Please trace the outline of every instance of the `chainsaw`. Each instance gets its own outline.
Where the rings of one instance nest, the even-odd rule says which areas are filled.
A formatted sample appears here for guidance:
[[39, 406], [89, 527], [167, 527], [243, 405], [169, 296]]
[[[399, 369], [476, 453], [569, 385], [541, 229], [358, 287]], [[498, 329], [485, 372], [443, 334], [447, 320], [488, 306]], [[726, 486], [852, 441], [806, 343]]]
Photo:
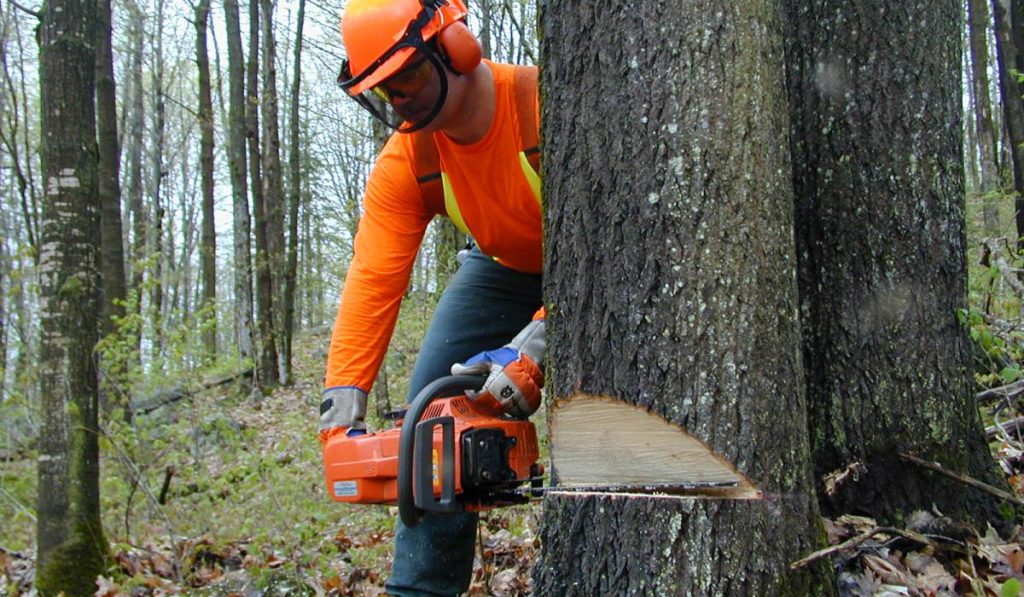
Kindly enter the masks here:
[[528, 502], [529, 497], [521, 486], [528, 483], [539, 492], [543, 467], [537, 463], [539, 453], [536, 429], [530, 421], [502, 418], [483, 412], [465, 392], [480, 389], [485, 378], [474, 376], [447, 376], [434, 381], [417, 394], [394, 429], [360, 435], [336, 434], [328, 439], [323, 450], [325, 480], [331, 497], [336, 501], [363, 504], [397, 504], [402, 523], [413, 528], [426, 512], [478, 511]]

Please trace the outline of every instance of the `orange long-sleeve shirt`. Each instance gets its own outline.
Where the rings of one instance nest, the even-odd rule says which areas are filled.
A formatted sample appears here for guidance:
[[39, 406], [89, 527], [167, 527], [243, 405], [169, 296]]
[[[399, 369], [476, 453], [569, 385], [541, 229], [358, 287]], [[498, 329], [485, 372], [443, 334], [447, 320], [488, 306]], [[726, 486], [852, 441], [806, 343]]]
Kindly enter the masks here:
[[[325, 380], [326, 388], [352, 386], [369, 391], [388, 347], [425, 229], [435, 213], [426, 203], [416, 178], [412, 136], [394, 133], [382, 150], [368, 179], [362, 216], [355, 239], [353, 259], [348, 271], [331, 340]], [[524, 168], [513, 73], [514, 66], [487, 62], [495, 84], [495, 113], [490, 129], [480, 141], [466, 146], [454, 142], [442, 133], [434, 133], [446, 186], [446, 215], [471, 234], [482, 251], [507, 266], [523, 272], [540, 273], [542, 264], [541, 223], [539, 180], [533, 180]], [[535, 95], [533, 122], [538, 122], [539, 103]]]

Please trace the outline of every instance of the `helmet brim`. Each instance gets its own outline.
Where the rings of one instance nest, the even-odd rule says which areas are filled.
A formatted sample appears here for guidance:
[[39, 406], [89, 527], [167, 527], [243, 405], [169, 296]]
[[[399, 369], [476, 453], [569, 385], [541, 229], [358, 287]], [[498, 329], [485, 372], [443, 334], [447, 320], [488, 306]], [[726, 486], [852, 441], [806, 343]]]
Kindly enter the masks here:
[[392, 50], [384, 56], [380, 64], [370, 66], [364, 73], [350, 79], [351, 83], [339, 80], [339, 85], [353, 98], [378, 85], [401, 70], [406, 64], [410, 62], [416, 52], [417, 48], [412, 45], [403, 45]]

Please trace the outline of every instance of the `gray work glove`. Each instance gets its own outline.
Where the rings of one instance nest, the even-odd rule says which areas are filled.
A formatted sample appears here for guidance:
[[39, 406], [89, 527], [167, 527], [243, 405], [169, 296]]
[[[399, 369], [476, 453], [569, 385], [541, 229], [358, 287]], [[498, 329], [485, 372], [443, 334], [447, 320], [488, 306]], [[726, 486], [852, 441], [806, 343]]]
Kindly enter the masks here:
[[351, 386], [329, 388], [322, 393], [322, 401], [320, 406], [319, 433], [320, 440], [324, 442], [337, 432], [348, 430], [365, 432], [366, 426], [364, 421], [366, 413], [367, 395], [363, 390]]
[[545, 347], [543, 318], [530, 322], [508, 345], [496, 350], [482, 352], [461, 363], [454, 364], [450, 370], [453, 375], [489, 375], [482, 388], [478, 393], [468, 393], [478, 407], [493, 414], [508, 414], [516, 418], [525, 419], [539, 408], [541, 397], [541, 389], [544, 384], [543, 362]]

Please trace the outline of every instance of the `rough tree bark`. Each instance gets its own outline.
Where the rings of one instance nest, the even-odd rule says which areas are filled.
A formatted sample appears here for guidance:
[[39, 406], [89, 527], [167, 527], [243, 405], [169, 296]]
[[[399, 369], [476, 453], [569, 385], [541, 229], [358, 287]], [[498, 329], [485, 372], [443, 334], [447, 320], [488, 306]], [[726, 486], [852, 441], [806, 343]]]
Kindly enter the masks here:
[[760, 0], [636, 4], [626, 11], [610, 1], [574, 0], [547, 5], [542, 18], [542, 140], [545, 153], [545, 289], [548, 308], [548, 396], [556, 401], [577, 393], [607, 396], [641, 406], [679, 425], [734, 465], [770, 498], [755, 500], [553, 497], [545, 499], [541, 553], [533, 575], [538, 595], [723, 595], [830, 594], [829, 570], [791, 572], [788, 564], [817, 546], [821, 534], [811, 479], [800, 356], [781, 28], [774, 3]]
[[861, 462], [869, 472], [825, 500], [828, 512], [864, 512], [888, 521], [919, 507], [981, 519], [994, 517], [992, 501], [899, 460], [899, 452], [911, 453], [994, 483], [999, 482], [986, 446], [968, 375], [969, 345], [955, 312], [966, 305], [966, 277], [960, 71], [960, 6], [953, 0], [894, 3], [876, 0], [854, 4], [831, 0], [788, 0], [788, 83], [791, 95], [792, 146], [802, 318], [812, 447], [818, 476]]
[[217, 354], [216, 272], [216, 238], [214, 206], [214, 125], [209, 58], [207, 46], [207, 33], [210, 14], [210, 0], [200, 0], [195, 9], [196, 49], [198, 72], [198, 112], [201, 135], [200, 144], [200, 160], [202, 204], [200, 256], [202, 287], [202, 301], [201, 308], [208, 311], [202, 321], [203, 331], [204, 359], [211, 360]]
[[253, 355], [253, 302], [251, 248], [251, 223], [246, 176], [246, 140], [245, 69], [240, 30], [239, 8], [237, 0], [225, 0], [224, 5], [227, 40], [229, 83], [229, 107], [227, 123], [228, 159], [232, 188], [234, 251], [234, 271], [235, 335], [240, 356], [247, 359]]
[[292, 347], [296, 324], [296, 288], [298, 257], [299, 208], [301, 203], [302, 175], [300, 144], [300, 95], [302, 42], [305, 11], [305, 0], [299, 0], [295, 39], [294, 58], [290, 99], [291, 110], [289, 125], [289, 165], [290, 171], [287, 260], [285, 272], [283, 341], [284, 381], [288, 386], [293, 382], [292, 367]]
[[101, 325], [101, 333], [107, 334], [115, 330], [114, 318], [124, 315], [123, 304], [127, 293], [122, 230], [120, 181], [120, 152], [117, 121], [116, 91], [111, 43], [111, 0], [99, 0], [97, 4], [98, 14], [96, 68], [96, 113], [98, 133], [100, 214], [101, 222], [101, 263], [103, 295]]
[[89, 0], [47, 0], [43, 6], [39, 32], [42, 123], [42, 170], [45, 187], [40, 245], [41, 344], [39, 375], [41, 427], [39, 436], [38, 479], [41, 489], [37, 497], [37, 564], [36, 587], [43, 595], [93, 595], [96, 576], [105, 570], [108, 550], [100, 519], [98, 416], [98, 378], [93, 352], [99, 334], [100, 296], [99, 257], [100, 213], [97, 164], [98, 158], [94, 99], [96, 56], [96, 2]]

